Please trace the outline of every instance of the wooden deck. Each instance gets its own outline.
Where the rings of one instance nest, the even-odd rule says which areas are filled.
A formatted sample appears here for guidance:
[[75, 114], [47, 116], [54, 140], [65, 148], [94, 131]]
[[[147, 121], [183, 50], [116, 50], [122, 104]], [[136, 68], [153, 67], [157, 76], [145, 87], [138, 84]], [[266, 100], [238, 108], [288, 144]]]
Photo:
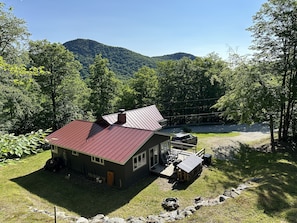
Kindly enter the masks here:
[[156, 174], [161, 177], [168, 178], [168, 179], [172, 177], [174, 173], [174, 168], [173, 164], [167, 165], [169, 166], [165, 166], [158, 164], [152, 168], [151, 171], [152, 172], [155, 174]]
[[[168, 178], [168, 179], [174, 176], [174, 167], [173, 163], [170, 163], [170, 164], [166, 166], [164, 165], [158, 164], [152, 168], [151, 167], [151, 172], [161, 177]], [[178, 149], [171, 148], [171, 154], [177, 157], [175, 158], [178, 159], [182, 161], [184, 160], [192, 154], [194, 154], [201, 157], [205, 153], [205, 149], [203, 149], [196, 153], [194, 153]]]

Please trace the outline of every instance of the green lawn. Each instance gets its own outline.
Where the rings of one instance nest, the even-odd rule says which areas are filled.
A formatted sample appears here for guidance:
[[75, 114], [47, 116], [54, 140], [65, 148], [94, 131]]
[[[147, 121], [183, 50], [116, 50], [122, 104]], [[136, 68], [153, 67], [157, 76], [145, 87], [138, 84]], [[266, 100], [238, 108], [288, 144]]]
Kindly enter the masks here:
[[[226, 133], [194, 133], [192, 134], [198, 137], [198, 141], [197, 148], [198, 150], [204, 148], [209, 148], [208, 140], [206, 139], [215, 138], [219, 138], [224, 139], [226, 137], [232, 137], [240, 135], [240, 133], [238, 132], [230, 132]], [[209, 152], [208, 150], [207, 152]]]
[[[232, 162], [212, 160], [212, 166], [204, 170], [199, 178], [190, 185], [181, 185], [173, 190], [167, 180], [151, 176], [140, 181], [134, 186], [124, 190], [112, 188], [89, 181], [79, 176], [72, 176], [70, 180], [66, 180], [64, 172], [56, 174], [48, 172], [42, 170], [44, 163], [51, 156], [49, 151], [44, 152], [0, 167], [0, 216], [1, 222], [53, 222], [53, 218], [43, 214], [31, 212], [28, 207], [32, 207], [52, 212], [55, 205], [58, 211], [63, 211], [69, 215], [90, 217], [100, 213], [111, 217], [116, 216], [126, 218], [130, 216], [147, 216], [151, 214], [158, 214], [163, 211], [161, 205], [162, 200], [167, 197], [173, 196], [178, 198], [182, 208], [192, 204], [194, 198], [198, 196], [214, 198], [230, 187], [236, 187], [241, 183], [253, 177], [260, 177], [262, 180], [236, 198], [228, 200], [220, 205], [209, 207], [202, 207], [191, 217], [179, 222], [281, 222], [296, 222], [297, 216], [297, 180], [296, 176], [297, 170], [296, 154], [292, 155], [288, 151], [275, 154], [269, 154], [252, 151], [243, 147], [238, 158]], [[200, 141], [208, 139], [200, 136]], [[207, 137], [219, 137], [216, 134]]]

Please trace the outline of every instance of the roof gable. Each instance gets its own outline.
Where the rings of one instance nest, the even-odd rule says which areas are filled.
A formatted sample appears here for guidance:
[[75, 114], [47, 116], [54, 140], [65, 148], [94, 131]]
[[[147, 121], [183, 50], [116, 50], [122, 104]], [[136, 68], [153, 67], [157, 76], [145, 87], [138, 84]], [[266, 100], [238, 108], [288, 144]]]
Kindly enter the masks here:
[[104, 128], [97, 124], [92, 122], [77, 120], [76, 120], [69, 123], [46, 137], [46, 140], [51, 144], [68, 149], [79, 150], [79, 148], [91, 138], [96, 135], [101, 131], [104, 129]]
[[93, 122], [81, 121], [73, 121], [46, 137], [49, 143], [66, 149], [72, 150], [91, 156], [96, 156], [115, 163], [124, 164], [154, 135], [154, 131], [122, 127], [118, 125], [112, 125], [104, 128]]
[[[141, 129], [152, 130], [154, 131], [159, 130], [163, 127], [159, 123], [165, 119], [163, 117], [155, 105], [151, 105], [146, 107], [130, 110], [125, 111], [126, 115], [126, 121], [124, 124], [120, 124], [125, 127], [136, 128]], [[118, 119], [118, 113], [113, 113], [115, 114], [111, 114], [102, 116], [102, 118], [108, 122], [109, 124], [113, 124], [117, 123]]]

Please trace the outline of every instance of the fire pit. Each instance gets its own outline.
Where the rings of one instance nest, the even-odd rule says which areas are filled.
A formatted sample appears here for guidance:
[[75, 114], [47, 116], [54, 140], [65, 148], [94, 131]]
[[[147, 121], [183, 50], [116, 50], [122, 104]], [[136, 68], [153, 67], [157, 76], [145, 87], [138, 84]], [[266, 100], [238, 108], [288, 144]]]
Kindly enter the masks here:
[[170, 211], [176, 210], [179, 206], [179, 202], [177, 198], [167, 198], [162, 202], [162, 206], [165, 210]]

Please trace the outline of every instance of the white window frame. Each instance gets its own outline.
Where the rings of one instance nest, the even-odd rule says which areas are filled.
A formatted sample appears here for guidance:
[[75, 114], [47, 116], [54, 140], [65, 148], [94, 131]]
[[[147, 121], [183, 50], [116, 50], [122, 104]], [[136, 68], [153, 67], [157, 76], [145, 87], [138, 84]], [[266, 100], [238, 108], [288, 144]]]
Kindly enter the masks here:
[[98, 157], [92, 156], [91, 157], [91, 162], [98, 163], [96, 164], [104, 165], [104, 159]]
[[72, 151], [72, 155], [75, 156], [79, 156], [79, 153], [76, 151]]
[[132, 159], [133, 171], [135, 171], [140, 168], [146, 165], [147, 161], [146, 160], [146, 151], [143, 152], [138, 154], [134, 156], [133, 157]]
[[56, 154], [58, 154], [58, 147], [54, 145], [51, 146], [51, 151]]

